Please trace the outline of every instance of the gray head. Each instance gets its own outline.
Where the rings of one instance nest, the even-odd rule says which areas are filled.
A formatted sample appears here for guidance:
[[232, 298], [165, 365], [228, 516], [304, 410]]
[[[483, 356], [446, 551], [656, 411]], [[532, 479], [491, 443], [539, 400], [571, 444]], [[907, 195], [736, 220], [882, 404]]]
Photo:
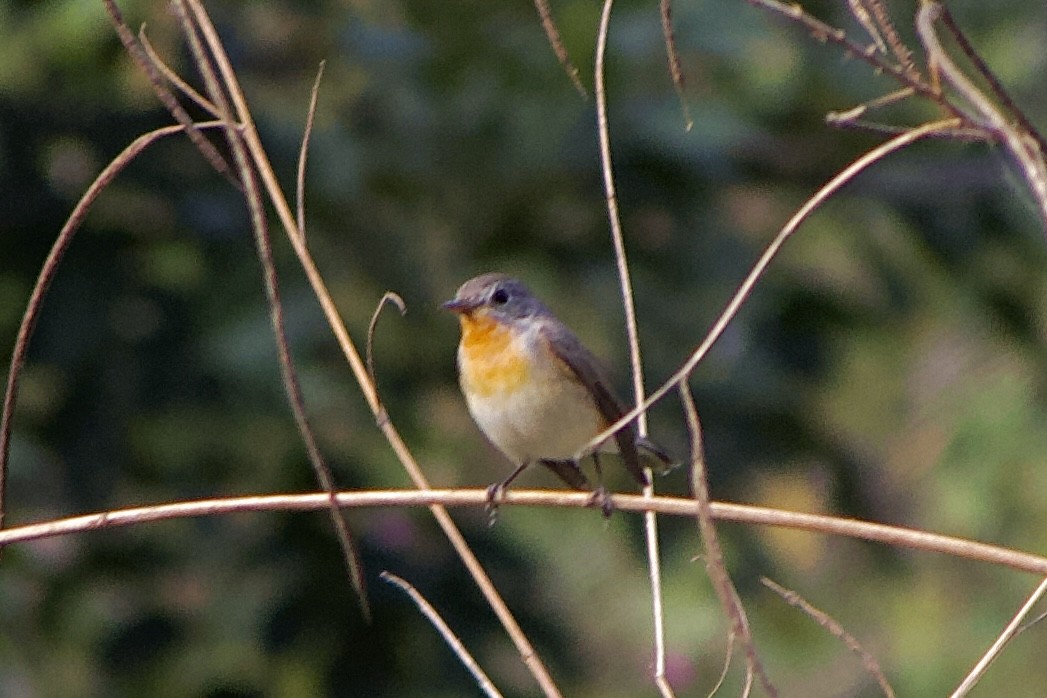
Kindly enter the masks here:
[[454, 299], [444, 303], [441, 307], [461, 315], [471, 316], [475, 313], [485, 314], [506, 319], [517, 319], [549, 313], [548, 309], [537, 299], [523, 283], [518, 280], [500, 273], [488, 273], [469, 280], [459, 288]]

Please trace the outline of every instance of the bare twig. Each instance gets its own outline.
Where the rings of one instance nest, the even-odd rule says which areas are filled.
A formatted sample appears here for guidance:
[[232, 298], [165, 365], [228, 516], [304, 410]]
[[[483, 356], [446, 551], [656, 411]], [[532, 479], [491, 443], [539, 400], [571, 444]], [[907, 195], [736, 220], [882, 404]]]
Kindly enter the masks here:
[[624, 426], [641, 414], [687, 378], [723, 332], [751, 293], [756, 283], [789, 237], [793, 234], [800, 224], [831, 196], [872, 164], [885, 157], [945, 128], [961, 125], [957, 118], [925, 124], [900, 135], [864, 154], [839, 173], [803, 204], [776, 236], [749, 273], [705, 337], [680, 368], [645, 400], [583, 446], [575, 457], [579, 458], [593, 450]]
[[[834, 111], [826, 113], [825, 120], [828, 125], [839, 128], [853, 128], [888, 136], [896, 136], [911, 130], [912, 126], [895, 126], [867, 121], [862, 118], [870, 111], [887, 107], [911, 97], [915, 94], [911, 87], [905, 87], [898, 90], [878, 97], [844, 111]], [[927, 137], [969, 142], [989, 142], [995, 140], [995, 136], [984, 128], [975, 125], [957, 126], [948, 121], [940, 130], [928, 133]]]
[[[622, 296], [630, 354], [635, 402], [641, 404], [644, 396], [643, 369], [634, 299], [619, 212], [613, 171], [607, 111], [605, 56], [613, 0], [605, 0], [598, 33], [595, 63], [595, 88], [599, 142], [605, 194], [612, 239]], [[656, 514], [649, 512], [645, 516], [644, 532], [648, 561], [648, 571], [652, 597], [652, 609], [655, 652], [654, 680], [662, 696], [668, 698], [674, 694], [666, 676], [666, 657], [660, 557]], [[647, 413], [640, 413], [637, 422], [637, 430], [640, 436], [647, 436]], [[645, 468], [647, 483], [643, 489], [645, 496], [653, 496], [653, 474], [650, 468]]]
[[[954, 116], [959, 117], [963, 114], [952, 104], [943, 98], [936, 86], [924, 80], [912, 65], [911, 59], [896, 65], [875, 50], [870, 51], [849, 39], [843, 30], [827, 24], [807, 14], [800, 5], [773, 0], [746, 0], [751, 4], [769, 11], [801, 25], [816, 41], [835, 44], [848, 55], [867, 63], [876, 71], [886, 74], [904, 86], [910, 86], [918, 94], [938, 104]], [[899, 40], [900, 51], [907, 51]], [[885, 25], [881, 21], [881, 29], [888, 33]], [[889, 38], [888, 43], [894, 45]]]
[[785, 588], [777, 584], [768, 578], [762, 577], [761, 582], [777, 594], [790, 605], [800, 609], [831, 634], [841, 640], [849, 650], [857, 656], [863, 667], [877, 682], [887, 698], [894, 698], [895, 694], [887, 679], [874, 656], [867, 652], [857, 639], [846, 631], [838, 621], [828, 614], [815, 607], [804, 599], [796, 592]]
[[[619, 212], [613, 170], [607, 110], [607, 100], [605, 82], [605, 55], [613, 0], [605, 0], [598, 35], [595, 64], [595, 88], [597, 112], [597, 122], [603, 180], [611, 233], [622, 296], [630, 354], [634, 394], [636, 402], [642, 402], [644, 393], [643, 370], [634, 300]], [[647, 432], [647, 413], [640, 413], [637, 417], [637, 428], [640, 435], [645, 436]]]
[[852, 15], [865, 30], [873, 41], [878, 51], [882, 53], [886, 53], [887, 47], [880, 33], [878, 25], [874, 21], [863, 0], [848, 0], [848, 4]]
[[724, 563], [722, 550], [713, 520], [705, 467], [703, 438], [699, 417], [688, 382], [684, 381], [679, 384], [679, 391], [691, 439], [691, 467], [690, 482], [697, 513], [696, 517], [705, 551], [706, 568], [721, 604], [732, 626], [731, 632], [740, 640], [745, 653], [748, 667], [755, 675], [768, 695], [777, 697], [777, 690], [766, 673], [759, 658], [746, 613]]
[[200, 133], [191, 117], [184, 110], [164, 83], [163, 78], [157, 67], [138, 43], [134, 35], [124, 21], [121, 13], [114, 0], [102, 0], [111, 19], [113, 26], [126, 50], [147, 76], [154, 91], [160, 101], [185, 130], [189, 138], [215, 170], [221, 174], [236, 187], [240, 187], [228, 163], [212, 144]]
[[[186, 129], [181, 125], [174, 125], [152, 131], [139, 136], [108, 164], [89, 186], [68, 217], [51, 248], [41, 268], [27, 304], [17, 334], [9, 366], [0, 421], [0, 528], [3, 527], [6, 510], [6, 490], [14, 409], [18, 394], [20, 377], [32, 335], [39, 317], [44, 298], [60, 263], [73, 238], [94, 202], [115, 177], [148, 146], [165, 136], [184, 133]], [[208, 122], [194, 125], [199, 129], [219, 127], [221, 122]]]
[[965, 35], [956, 23], [947, 6], [943, 4], [940, 7], [940, 19], [953, 36], [961, 50], [978, 72], [987, 82], [994, 95], [1000, 102], [1009, 115], [1021, 128], [1035, 139], [1039, 146], [1041, 152], [1047, 151], [1047, 144], [1043, 137], [1013, 100], [1003, 85], [986, 63], [974, 49]]
[[721, 672], [714, 685], [707, 694], [707, 698], [712, 698], [720, 689], [723, 685], [729, 672], [734, 651], [735, 636], [732, 630], [727, 633], [727, 644], [725, 652], [724, 663], [721, 669]]
[[500, 698], [501, 694], [455, 634], [432, 606], [415, 587], [402, 578], [387, 571], [380, 574], [381, 579], [399, 588], [407, 594], [431, 623], [461, 662], [473, 677], [480, 689], [488, 696], [492, 698]]
[[829, 112], [826, 117], [826, 121], [833, 125], [852, 120], [864, 115], [867, 111], [891, 105], [913, 96], [914, 92], [911, 87], [905, 87], [898, 90], [868, 101], [843, 112]]
[[919, 73], [912, 59], [912, 53], [899, 36], [893, 22], [888, 13], [885, 6], [881, 0], [864, 0], [865, 4], [870, 8], [879, 28], [903, 70], [912, 77], [918, 79]]
[[1044, 153], [1037, 138], [1019, 124], [1013, 123], [956, 65], [942, 47], [934, 26], [936, 21], [942, 17], [943, 6], [935, 0], [923, 0], [917, 13], [916, 28], [929, 60], [946, 82], [964, 98], [973, 110], [967, 117], [976, 124], [982, 126], [992, 132], [1003, 144], [1020, 166], [1022, 173], [1036, 200], [1043, 227], [1047, 232], [1047, 164], [1044, 159]]
[[[783, 528], [825, 535], [837, 535], [926, 552], [931, 552], [1009, 568], [1047, 578], [1047, 557], [984, 543], [929, 532], [852, 519], [720, 502], [710, 502], [711, 514], [719, 521]], [[176, 502], [84, 515], [9, 528], [0, 532], [0, 546], [104, 528], [128, 526], [154, 521], [247, 512], [320, 510], [328, 506], [327, 493], [252, 496]], [[399, 490], [339, 492], [337, 496], [338, 506], [351, 508], [409, 506], [482, 507], [488, 504], [486, 489], [422, 490]], [[617, 512], [656, 511], [660, 514], [693, 518], [698, 514], [694, 498], [615, 494], [610, 497]], [[514, 490], [506, 491], [503, 506], [564, 507], [592, 509], [591, 493], [553, 490]]]
[[581, 81], [578, 70], [571, 61], [564, 46], [558, 29], [552, 17], [551, 10], [547, 0], [533, 0], [548, 40], [558, 60], [578, 92], [583, 99], [587, 99], [588, 95]]
[[[826, 115], [826, 123], [834, 127], [849, 129], [854, 129], [887, 137], [892, 137], [903, 134], [911, 130], [912, 126], [894, 126], [877, 122], [868, 121], [858, 118], [851, 112], [839, 113], [832, 112]], [[950, 140], [956, 142], [983, 143], [995, 140], [985, 129], [974, 127], [967, 128], [950, 126], [926, 135], [928, 139]]]
[[680, 59], [676, 46], [674, 31], [672, 21], [672, 13], [671, 0], [660, 0], [659, 5], [662, 29], [671, 79], [683, 112], [686, 132], [693, 128], [693, 122], [686, 99], [685, 88], [685, 81]]
[[[378, 302], [369, 324], [366, 342], [366, 362], [369, 377], [377, 392], [377, 380], [373, 352], [373, 340], [378, 320], [386, 303], [391, 303], [396, 305], [402, 317], [406, 312], [406, 305], [401, 296], [394, 292], [388, 290]], [[383, 421], [388, 418], [385, 408], [379, 397], [379, 403], [380, 413], [377, 418]]]
[[319, 88], [323, 75], [326, 61], [320, 61], [316, 77], [312, 88], [306, 122], [299, 154], [296, 182], [296, 204], [298, 231], [304, 242], [306, 237], [304, 196], [305, 190], [305, 175], [308, 153], [308, 149], [312, 132], [317, 104]]
[[145, 53], [156, 68], [163, 76], [167, 80], [202, 109], [217, 118], [220, 116], [217, 107], [187, 83], [168, 66], [156, 52], [149, 41], [146, 32], [146, 27], [144, 23], [140, 28], [138, 36], [140, 42]]
[[1047, 589], [1047, 579], [1044, 579], [1037, 587], [1008, 624], [1001, 634], [965, 678], [958, 688], [951, 694], [950, 698], [962, 698], [967, 695], [981, 679], [990, 666], [998, 657], [1004, 648], [1022, 629], [1022, 622], [1034, 606], [1043, 596]]

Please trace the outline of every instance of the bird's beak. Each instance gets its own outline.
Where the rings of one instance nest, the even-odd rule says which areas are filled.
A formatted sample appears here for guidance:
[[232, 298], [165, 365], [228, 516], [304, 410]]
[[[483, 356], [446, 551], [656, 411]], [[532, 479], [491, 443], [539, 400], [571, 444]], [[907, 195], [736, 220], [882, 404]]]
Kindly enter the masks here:
[[470, 300], [456, 298], [443, 303], [440, 307], [445, 310], [459, 314], [463, 314], [468, 313], [475, 309], [479, 305], [477, 302]]

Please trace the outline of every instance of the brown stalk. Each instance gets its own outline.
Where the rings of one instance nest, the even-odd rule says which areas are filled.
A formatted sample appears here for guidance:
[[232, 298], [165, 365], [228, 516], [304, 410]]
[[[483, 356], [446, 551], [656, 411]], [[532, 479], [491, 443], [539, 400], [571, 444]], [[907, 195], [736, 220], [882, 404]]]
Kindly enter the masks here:
[[1006, 646], [1026, 627], [1022, 625], [1024, 619], [1047, 591], [1047, 579], [1044, 579], [1037, 587], [1014, 616], [1002, 632], [952, 694], [949, 698], [963, 698], [979, 683], [981, 679]]
[[460, 661], [470, 673], [483, 693], [491, 698], [501, 698], [501, 694], [455, 634], [435, 609], [414, 586], [402, 578], [387, 571], [381, 573], [380, 578], [402, 590], [416, 605], [424, 616], [428, 619]]
[[663, 38], [666, 50], [670, 74], [684, 117], [686, 131], [690, 131], [693, 126], [693, 122], [686, 99], [685, 88], [685, 80], [676, 44], [674, 30], [672, 22], [672, 13], [671, 0], [660, 0], [659, 7]]
[[305, 210], [304, 198], [305, 194], [305, 175], [309, 145], [313, 128], [320, 84], [323, 76], [326, 61], [321, 61], [312, 87], [306, 123], [300, 148], [296, 180], [296, 205], [298, 232], [302, 237], [304, 243], [306, 239]]
[[863, 0], [875, 19], [880, 31], [886, 40], [902, 69], [913, 78], [919, 79], [919, 72], [913, 62], [911, 51], [900, 38], [887, 10], [881, 0]]
[[747, 667], [757, 678], [768, 695], [777, 697], [778, 693], [764, 669], [757, 652], [747, 615], [724, 563], [722, 550], [714, 523], [707, 481], [702, 431], [698, 413], [687, 380], [679, 383], [679, 394], [683, 405], [691, 441], [691, 462], [690, 483], [696, 507], [696, 518], [705, 551], [706, 568], [722, 607], [731, 623], [733, 635], [739, 639], [746, 656]]
[[[378, 302], [369, 324], [366, 340], [366, 362], [369, 377], [377, 392], [377, 380], [373, 350], [373, 342], [378, 320], [384, 307], [388, 303], [395, 305], [402, 316], [406, 314], [406, 305], [401, 296], [394, 292], [388, 290]], [[380, 423], [389, 419], [384, 405], [379, 399], [379, 413], [377, 417]]]
[[1036, 200], [1043, 228], [1047, 231], [1047, 163], [1044, 159], [1044, 152], [1037, 138], [1002, 112], [957, 66], [943, 48], [935, 29], [936, 22], [941, 19], [944, 7], [934, 0], [923, 0], [917, 13], [916, 24], [917, 32], [928, 56], [928, 60], [948, 85], [962, 96], [970, 106], [971, 113], [966, 115], [968, 120], [986, 129], [996, 136], [1019, 165], [1022, 173]]
[[796, 592], [785, 588], [777, 584], [768, 578], [764, 577], [760, 581], [790, 605], [801, 610], [836, 638], [843, 642], [848, 649], [857, 656], [866, 672], [878, 683], [886, 698], [895, 698], [895, 694], [875, 657], [865, 650], [858, 640], [847, 632], [835, 618], [815, 607], [804, 599]]
[[[1047, 557], [990, 544], [924, 531], [853, 519], [721, 502], [710, 502], [710, 512], [717, 521], [790, 529], [823, 535], [840, 536], [1005, 567], [1042, 578], [1047, 576]], [[135, 525], [156, 521], [247, 512], [320, 510], [329, 506], [327, 493], [246, 496], [166, 503], [70, 517], [14, 527], [0, 531], [0, 546], [94, 530]], [[406, 507], [410, 506], [483, 507], [488, 503], [486, 489], [400, 490], [340, 492], [337, 496], [338, 506], [352, 508]], [[697, 505], [693, 498], [659, 496], [648, 498], [641, 495], [612, 495], [611, 499], [616, 511], [635, 513], [649, 511], [671, 516], [697, 517]], [[553, 490], [514, 490], [505, 493], [504, 506], [592, 508], [591, 493]]]
[[1000, 102], [1009, 115], [1018, 125], [1022, 129], [1036, 140], [1041, 151], [1047, 152], [1047, 142], [1012, 99], [1000, 80], [974, 49], [965, 35], [956, 23], [947, 6], [940, 4], [940, 19], [945, 27], [949, 30], [960, 49], [988, 84], [993, 94]]
[[572, 63], [564, 46], [558, 29], [552, 15], [548, 0], [533, 0], [549, 43], [561, 65], [578, 92], [583, 99], [587, 99], [588, 95], [581, 81], [578, 70]]
[[219, 115], [217, 107], [193, 88], [168, 66], [156, 52], [149, 41], [145, 31], [144, 23], [139, 31], [138, 37], [145, 54], [163, 77], [202, 109], [218, 119]]
[[943, 98], [936, 86], [924, 80], [912, 66], [911, 60], [900, 65], [891, 62], [874, 50], [870, 51], [849, 39], [845, 31], [827, 24], [809, 15], [797, 4], [787, 3], [776, 0], [747, 0], [750, 4], [769, 11], [801, 26], [818, 42], [835, 44], [848, 55], [869, 64], [876, 72], [882, 72], [903, 85], [911, 87], [915, 93], [938, 104], [954, 116], [959, 117], [963, 115], [955, 106]]
[[[643, 365], [632, 285], [618, 206], [611, 151], [607, 107], [605, 58], [613, 0], [605, 0], [598, 32], [594, 71], [598, 135], [606, 204], [623, 305], [629, 349], [635, 403], [642, 403], [644, 395]], [[675, 694], [666, 676], [666, 655], [660, 555], [658, 541], [657, 519], [653, 511], [645, 514], [644, 533], [648, 563], [648, 574], [652, 597], [652, 609], [655, 652], [654, 681], [663, 698], [670, 698]], [[647, 483], [643, 489], [645, 497], [654, 496], [654, 478], [650, 468], [645, 468]], [[647, 435], [647, 417], [644, 411], [637, 419], [637, 431], [640, 436]]]
[[236, 187], [240, 186], [230, 168], [228, 163], [212, 144], [200, 133], [193, 120], [181, 106], [166, 85], [157, 67], [138, 43], [134, 35], [126, 24], [119, 9], [114, 0], [102, 0], [110, 19], [125, 49], [146, 75], [155, 93], [165, 107], [185, 130], [190, 139], [215, 170], [221, 174]]
[[848, 4], [852, 15], [863, 28], [873, 41], [877, 49], [881, 53], [886, 53], [887, 47], [880, 32], [879, 28], [865, 4], [865, 0], [848, 0]]

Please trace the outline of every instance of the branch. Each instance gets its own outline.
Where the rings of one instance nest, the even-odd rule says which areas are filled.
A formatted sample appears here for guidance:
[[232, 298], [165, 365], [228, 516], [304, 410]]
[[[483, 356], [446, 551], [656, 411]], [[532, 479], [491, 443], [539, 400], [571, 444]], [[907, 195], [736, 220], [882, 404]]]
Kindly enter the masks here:
[[[733, 503], [710, 502], [710, 512], [715, 520], [784, 528], [828, 535], [837, 535], [927, 552], [933, 552], [1010, 568], [1047, 578], [1047, 557], [980, 542], [913, 529], [853, 519], [788, 511]], [[248, 496], [186, 501], [102, 512], [14, 527], [0, 531], [0, 546], [105, 528], [128, 526], [155, 521], [248, 512], [279, 511], [315, 511], [329, 506], [327, 493]], [[443, 489], [439, 490], [397, 490], [341, 492], [336, 495], [337, 505], [348, 508], [369, 508], [399, 506], [487, 507], [487, 489]], [[633, 512], [655, 511], [660, 514], [693, 518], [697, 516], [697, 505], [692, 498], [615, 494], [610, 497], [616, 511]], [[509, 490], [500, 506], [569, 507], [591, 510], [591, 493], [554, 490]]]
[[[605, 0], [598, 32], [595, 65], [595, 88], [600, 156], [608, 215], [623, 304], [629, 348], [635, 403], [642, 404], [644, 396], [644, 386], [642, 356], [640, 348], [635, 306], [628, 262], [626, 254], [614, 179], [607, 112], [605, 55], [613, 0]], [[648, 562], [648, 573], [651, 590], [655, 653], [654, 680], [663, 698], [671, 698], [674, 694], [666, 676], [666, 660], [663, 601], [660, 556], [658, 541], [657, 519], [652, 511], [645, 514], [644, 531]], [[645, 468], [647, 483], [643, 488], [644, 496], [653, 496], [654, 477], [650, 468]], [[637, 421], [637, 433], [643, 438], [647, 433], [647, 417], [645, 412], [640, 412]]]

